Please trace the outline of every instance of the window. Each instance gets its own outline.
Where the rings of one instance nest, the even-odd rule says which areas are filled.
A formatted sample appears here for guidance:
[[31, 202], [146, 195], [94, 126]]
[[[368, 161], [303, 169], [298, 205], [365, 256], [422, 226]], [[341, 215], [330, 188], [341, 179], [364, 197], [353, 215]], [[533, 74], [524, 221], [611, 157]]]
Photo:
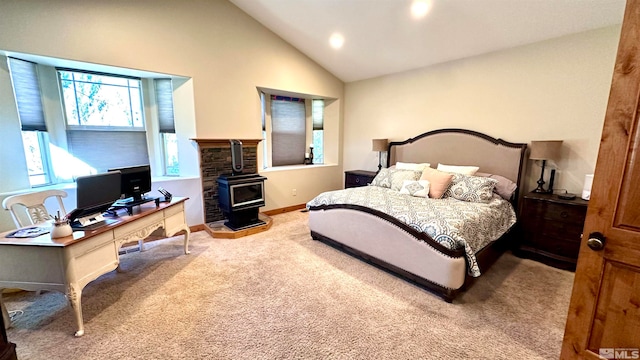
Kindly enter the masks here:
[[298, 165], [304, 163], [305, 156], [306, 132], [305, 119], [306, 121], [305, 99], [290, 97], [271, 95], [271, 148], [272, 166]]
[[155, 79], [154, 84], [158, 114], [159, 128], [162, 145], [163, 161], [164, 175], [173, 176], [179, 175], [178, 149], [177, 138], [175, 132], [175, 127], [173, 103], [173, 89], [171, 79]]
[[277, 95], [281, 91], [271, 90], [277, 94], [270, 94], [263, 92], [267, 89], [261, 89], [261, 114], [263, 143], [264, 168], [291, 165], [302, 165], [311, 152], [310, 147], [313, 147], [313, 164], [323, 164], [325, 160], [324, 151], [324, 124], [325, 100], [311, 95], [302, 95], [295, 97], [291, 96]]
[[140, 79], [133, 78], [58, 69], [67, 123], [68, 126], [124, 127], [144, 129], [144, 121], [142, 109], [142, 96], [140, 88]]
[[47, 131], [42, 104], [42, 99], [36, 64], [31, 62], [9, 57], [8, 62], [12, 84], [22, 130], [22, 137], [25, 157], [31, 186], [45, 185], [51, 183], [51, 174], [48, 159], [48, 144]]
[[[15, 58], [7, 57], [9, 72], [18, 115], [8, 121], [20, 121], [22, 146], [17, 152], [18, 156], [25, 156], [30, 186], [48, 185], [60, 181], [70, 181], [79, 176], [103, 172], [108, 169], [147, 164], [158, 164], [157, 175], [179, 175], [178, 152], [178, 138], [175, 129], [172, 79], [152, 79], [156, 74], [140, 72], [145, 78], [121, 75], [115, 67], [113, 74], [39, 64]], [[145, 110], [154, 112], [153, 116], [145, 116]], [[44, 99], [52, 100], [44, 108]]]
[[312, 140], [314, 147], [313, 151], [314, 153], [313, 164], [324, 164], [324, 142], [323, 144], [324, 136], [324, 100], [320, 99], [313, 99], [312, 102], [312, 123], [313, 127]]
[[72, 169], [74, 176], [103, 172], [110, 168], [149, 164], [142, 100], [141, 79], [117, 75], [87, 72], [69, 69], [58, 69], [58, 73], [67, 126], [67, 139], [68, 149], [78, 161]]
[[22, 131], [22, 135], [25, 158], [26, 158], [30, 184], [32, 187], [50, 184], [51, 180], [50, 174], [51, 174], [48, 158], [48, 153], [47, 149], [48, 145], [48, 138], [46, 132], [36, 131]]

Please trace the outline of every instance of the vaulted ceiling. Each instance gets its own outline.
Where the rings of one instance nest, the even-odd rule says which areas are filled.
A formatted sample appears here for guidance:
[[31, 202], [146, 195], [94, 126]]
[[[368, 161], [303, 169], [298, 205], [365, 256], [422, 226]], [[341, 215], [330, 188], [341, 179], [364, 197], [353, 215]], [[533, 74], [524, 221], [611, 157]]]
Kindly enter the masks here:
[[[229, 0], [234, 4], [346, 83], [354, 81], [395, 73], [545, 40], [570, 34], [622, 23], [625, 0]], [[418, 18], [411, 16], [412, 3], [425, 1], [430, 10], [425, 16]], [[336, 32], [344, 38], [344, 45], [336, 50], [329, 45], [329, 39]]]

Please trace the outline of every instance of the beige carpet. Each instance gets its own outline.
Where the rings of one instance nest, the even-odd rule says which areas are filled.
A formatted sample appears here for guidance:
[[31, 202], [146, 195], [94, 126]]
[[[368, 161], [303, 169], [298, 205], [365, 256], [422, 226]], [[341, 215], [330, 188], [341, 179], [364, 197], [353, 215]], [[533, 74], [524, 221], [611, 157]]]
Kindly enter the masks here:
[[452, 305], [417, 287], [310, 238], [305, 213], [293, 212], [274, 216], [274, 225], [269, 231], [240, 239], [213, 239], [204, 232], [192, 233], [191, 255], [182, 254], [182, 236], [148, 243], [146, 252], [123, 255], [121, 259], [122, 273], [109, 273], [88, 285], [82, 294], [86, 336], [75, 338], [73, 317], [64, 296], [56, 292], [4, 294], [9, 310], [18, 310], [13, 327], [8, 332], [9, 341], [17, 343], [18, 359], [435, 359], [558, 359], [572, 282], [573, 274], [506, 254]]

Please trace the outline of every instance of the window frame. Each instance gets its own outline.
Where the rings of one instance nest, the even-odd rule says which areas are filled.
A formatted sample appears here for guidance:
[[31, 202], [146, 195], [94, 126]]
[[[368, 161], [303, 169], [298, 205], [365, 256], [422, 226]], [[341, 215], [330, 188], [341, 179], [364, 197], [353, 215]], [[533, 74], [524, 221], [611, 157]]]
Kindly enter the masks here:
[[[56, 67], [58, 84], [60, 91], [60, 100], [62, 105], [65, 128], [69, 130], [121, 131], [142, 131], [146, 132], [146, 117], [144, 103], [145, 93], [144, 95], [142, 79], [138, 77], [134, 77], [116, 74], [88, 71], [78, 69], [64, 68]], [[73, 76], [74, 73], [93, 75], [106, 77], [127, 79], [127, 86], [122, 85], [94, 83], [97, 84], [107, 86], [126, 87], [128, 93], [129, 113], [131, 126], [115, 125], [101, 125], [81, 124], [82, 119], [80, 117], [76, 86], [77, 82], [87, 83], [87, 81], [75, 80]], [[63, 81], [71, 81], [73, 84], [73, 88], [78, 124], [70, 124], [68, 114], [67, 102], [65, 101]], [[138, 89], [139, 106], [141, 119], [140, 126], [136, 126], [134, 118], [134, 110], [132, 104], [131, 86], [128, 83], [133, 80], [138, 82], [137, 91]], [[67, 72], [72, 74], [71, 80], [62, 78], [62, 72]]]
[[[54, 184], [54, 177], [49, 146], [50, 141], [48, 138], [48, 134], [46, 131], [32, 130], [22, 130], [21, 133], [23, 145], [23, 151], [26, 151], [24, 144], [24, 137], [25, 133], [35, 133], [38, 144], [39, 150], [40, 161], [42, 165], [43, 173], [41, 174], [34, 174], [28, 173], [30, 187], [34, 188], [46, 186]], [[31, 179], [36, 176], [44, 176], [45, 181], [44, 183], [34, 184]], [[27, 164], [27, 171], [29, 167], [29, 163], [26, 152], [23, 155]]]
[[[176, 134], [175, 113], [173, 79], [169, 78], [156, 78], [148, 82], [153, 89], [153, 100], [155, 107], [155, 113], [158, 126], [157, 131], [160, 144], [160, 153], [161, 157], [160, 161], [162, 168], [162, 175], [171, 177], [180, 176], [180, 168], [179, 153], [178, 138]], [[170, 173], [169, 156], [169, 141], [176, 141], [176, 166], [177, 174]], [[168, 139], [169, 135], [175, 137], [174, 140]]]
[[[325, 143], [326, 109], [329, 102], [334, 99], [315, 95], [295, 93], [287, 91], [263, 88], [258, 87], [260, 98], [261, 121], [262, 131], [262, 169], [273, 169], [284, 168], [297, 165], [289, 165], [273, 166], [272, 159], [272, 141], [271, 132], [272, 128], [271, 109], [271, 95], [299, 98], [305, 99], [305, 124], [306, 128], [305, 137], [305, 153], [311, 152], [308, 145], [314, 143], [313, 131], [313, 100], [323, 100], [323, 129], [318, 131], [322, 131], [322, 146], [323, 150], [322, 159], [316, 159], [315, 146], [314, 149], [314, 156], [313, 165], [322, 165], [326, 164], [325, 149]], [[306, 166], [302, 162], [299, 166]]]
[[176, 156], [178, 156], [177, 168], [178, 174], [171, 174], [169, 171], [170, 166], [169, 163], [167, 144], [168, 141], [167, 136], [172, 135], [176, 137], [175, 141], [177, 144], [178, 139], [175, 133], [161, 132], [159, 133], [160, 137], [161, 149], [163, 173], [164, 176], [175, 177], [180, 176], [180, 170], [179, 153], [178, 149]]
[[[325, 109], [325, 99], [312, 99], [311, 104], [312, 129], [311, 130], [311, 143], [314, 144], [314, 153], [313, 164], [324, 164], [324, 125], [325, 115], [324, 117]], [[314, 109], [314, 105], [321, 100], [322, 103], [322, 119], [318, 121], [315, 117]], [[320, 135], [320, 139], [322, 151], [317, 155], [317, 146], [316, 137], [317, 131]], [[321, 127], [317, 129], [316, 127]]]
[[[64, 123], [67, 151], [77, 161], [72, 173], [73, 178], [98, 172], [106, 171], [111, 168], [151, 164], [152, 150], [149, 146], [149, 136], [144, 101], [145, 97], [142, 78], [108, 73], [88, 71], [77, 69], [55, 67], [57, 77], [59, 93], [59, 98], [62, 108], [62, 118]], [[87, 83], [86, 81], [76, 80], [73, 74], [86, 74], [118, 79], [127, 79], [127, 86], [119, 85], [94, 83], [98, 85], [127, 87], [129, 110], [129, 126], [99, 124], [101, 125], [81, 124], [82, 120], [79, 113], [79, 109], [76, 86], [77, 82]], [[68, 105], [65, 97], [63, 81], [71, 81], [78, 124], [70, 123]], [[116, 148], [102, 142], [110, 138], [116, 144], [119, 149], [126, 147], [134, 150], [135, 157], [111, 157], [105, 162], [99, 160], [103, 153], [114, 153]], [[137, 89], [138, 93], [140, 117], [139, 127], [136, 123], [132, 101], [131, 89]], [[71, 73], [71, 80], [63, 78], [62, 72]], [[132, 80], [137, 82], [137, 86], [132, 88], [129, 84]], [[105, 136], [95, 135], [101, 132]]]

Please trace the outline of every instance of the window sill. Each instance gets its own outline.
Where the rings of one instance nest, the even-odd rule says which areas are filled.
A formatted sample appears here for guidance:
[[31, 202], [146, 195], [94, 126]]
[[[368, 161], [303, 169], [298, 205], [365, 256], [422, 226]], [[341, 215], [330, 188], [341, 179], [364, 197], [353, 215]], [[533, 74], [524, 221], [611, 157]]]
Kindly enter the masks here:
[[315, 164], [311, 165], [297, 165], [281, 166], [266, 168], [259, 170], [259, 173], [266, 173], [271, 172], [286, 171], [308, 169], [326, 168], [333, 167], [337, 167], [339, 164]]
[[152, 184], [155, 182], [162, 182], [179, 181], [184, 180], [199, 179], [199, 177], [195, 176], [157, 176], [152, 177]]
[[[19, 190], [4, 193], [0, 193], [0, 196], [8, 196], [25, 193], [31, 192], [35, 192], [54, 189], [58, 189], [62, 190], [69, 189], [76, 189], [76, 182], [65, 182], [61, 183], [41, 186]], [[154, 183], [156, 183], [186, 180], [199, 179], [199, 177], [191, 176], [153, 176], [152, 179], [152, 187]]]

